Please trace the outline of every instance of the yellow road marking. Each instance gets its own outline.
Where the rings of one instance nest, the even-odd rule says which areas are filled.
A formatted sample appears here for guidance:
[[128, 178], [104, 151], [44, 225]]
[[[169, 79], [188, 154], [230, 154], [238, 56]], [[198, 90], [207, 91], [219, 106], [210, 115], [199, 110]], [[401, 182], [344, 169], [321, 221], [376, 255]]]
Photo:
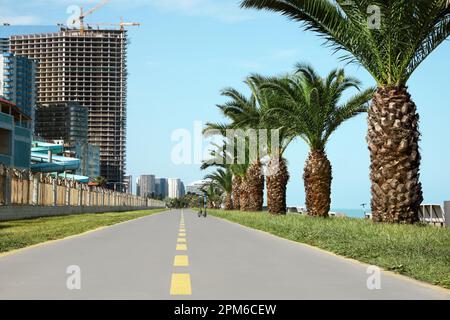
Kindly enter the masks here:
[[177, 244], [176, 246], [176, 250], [179, 251], [187, 251], [187, 245], [185, 244]]
[[183, 228], [181, 228], [180, 227], [179, 232], [183, 233], [187, 231]]
[[191, 295], [192, 293], [191, 285], [190, 276], [189, 274], [179, 274], [174, 273], [172, 276], [171, 286], [170, 293], [172, 295]]
[[177, 241], [179, 243], [186, 243], [186, 239], [184, 238], [178, 238]]
[[186, 233], [178, 233], [178, 237], [186, 237]]
[[176, 255], [174, 261], [174, 266], [179, 267], [185, 267], [189, 266], [189, 260], [187, 255]]

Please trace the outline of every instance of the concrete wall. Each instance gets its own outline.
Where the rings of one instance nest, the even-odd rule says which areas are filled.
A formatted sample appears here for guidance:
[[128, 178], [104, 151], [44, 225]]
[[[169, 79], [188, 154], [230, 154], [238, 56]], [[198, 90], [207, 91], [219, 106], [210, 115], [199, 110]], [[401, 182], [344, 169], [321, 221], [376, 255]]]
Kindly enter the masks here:
[[36, 218], [40, 217], [59, 216], [78, 214], [96, 213], [115, 212], [121, 212], [154, 209], [151, 207], [137, 207], [125, 206], [115, 207], [105, 206], [107, 207], [99, 206], [93, 206], [89, 207], [85, 206], [62, 206], [58, 207], [44, 206], [0, 206], [0, 221], [10, 221], [15, 220]]
[[445, 201], [444, 204], [445, 223], [447, 227], [450, 227], [450, 201]]

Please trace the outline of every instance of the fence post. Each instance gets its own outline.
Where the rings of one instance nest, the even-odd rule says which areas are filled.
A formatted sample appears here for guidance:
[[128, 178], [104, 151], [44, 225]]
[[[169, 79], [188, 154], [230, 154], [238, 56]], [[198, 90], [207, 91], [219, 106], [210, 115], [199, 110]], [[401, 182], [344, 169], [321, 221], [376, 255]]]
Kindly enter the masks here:
[[83, 189], [80, 183], [77, 187], [79, 191], [78, 194], [78, 203], [77, 201], [78, 206], [82, 206], [83, 197], [82, 193], [83, 195]]
[[65, 184], [65, 202], [66, 206], [70, 206], [70, 184], [66, 179]]
[[5, 173], [5, 179], [4, 195], [5, 205], [10, 205], [11, 203], [11, 196], [12, 180], [11, 176], [12, 172], [10, 168], [6, 168]]
[[58, 179], [53, 179], [52, 182], [52, 186], [53, 202], [53, 206], [57, 206], [57, 182], [56, 180]]
[[39, 205], [39, 176], [38, 174], [34, 174], [32, 180], [32, 204], [35, 206]]

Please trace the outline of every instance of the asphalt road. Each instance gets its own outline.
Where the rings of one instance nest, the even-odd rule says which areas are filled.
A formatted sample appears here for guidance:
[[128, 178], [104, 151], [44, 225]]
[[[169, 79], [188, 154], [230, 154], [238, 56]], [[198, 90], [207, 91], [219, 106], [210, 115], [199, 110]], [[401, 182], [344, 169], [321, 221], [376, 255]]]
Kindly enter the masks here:
[[[0, 299], [226, 299], [450, 299], [448, 291], [439, 289], [382, 271], [380, 278], [381, 289], [369, 290], [367, 286], [367, 266], [323, 252], [319, 250], [275, 237], [212, 217], [198, 218], [194, 212], [185, 210], [153, 215], [79, 236], [23, 250], [0, 258]], [[75, 273], [67, 274], [68, 266], [76, 266]], [[81, 289], [69, 290], [67, 284], [69, 278], [69, 288], [80, 284]]]

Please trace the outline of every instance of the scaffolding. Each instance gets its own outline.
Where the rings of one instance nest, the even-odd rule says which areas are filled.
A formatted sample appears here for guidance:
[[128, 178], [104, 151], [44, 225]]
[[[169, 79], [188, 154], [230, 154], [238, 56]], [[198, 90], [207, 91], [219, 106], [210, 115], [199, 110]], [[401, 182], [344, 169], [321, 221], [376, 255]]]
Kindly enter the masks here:
[[22, 55], [38, 61], [36, 82], [37, 88], [37, 106], [60, 103], [76, 102], [88, 109], [88, 138], [89, 142], [100, 147], [100, 156], [101, 174], [110, 182], [123, 182], [125, 169], [126, 141], [127, 59], [127, 31], [123, 29], [119, 30], [113, 30], [87, 29], [81, 34], [80, 30], [74, 29], [61, 28], [60, 32], [26, 35], [11, 36], [10, 47], [12, 52], [18, 55]]

